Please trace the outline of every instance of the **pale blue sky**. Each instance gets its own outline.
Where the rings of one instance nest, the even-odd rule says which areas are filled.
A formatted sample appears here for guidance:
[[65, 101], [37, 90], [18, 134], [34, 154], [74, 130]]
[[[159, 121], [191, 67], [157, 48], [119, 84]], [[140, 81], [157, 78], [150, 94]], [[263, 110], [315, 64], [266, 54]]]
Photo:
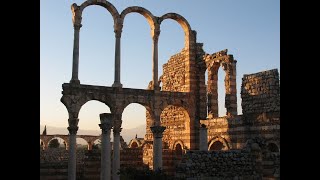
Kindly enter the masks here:
[[[237, 69], [238, 112], [242, 114], [240, 94], [241, 80], [243, 75], [276, 68], [280, 69], [280, 4], [279, 0], [158, 0], [112, 0], [111, 2], [119, 12], [130, 6], [140, 6], [146, 8], [155, 16], [161, 16], [166, 13], [173, 12], [180, 14], [188, 21], [192, 29], [197, 31], [197, 42], [204, 43], [204, 50], [210, 54], [227, 48], [237, 61]], [[68, 114], [66, 109], [60, 101], [62, 88], [62, 83], [70, 82], [72, 69], [73, 31], [71, 5], [73, 3], [82, 4], [83, 0], [70, 1], [66, 0], [41, 0], [40, 5], [40, 107], [40, 124], [59, 127], [67, 127]], [[114, 80], [114, 54], [115, 38], [113, 30], [113, 21], [109, 12], [101, 6], [91, 6], [84, 10], [80, 35], [80, 53], [79, 78], [82, 84], [111, 86]], [[149, 25], [142, 15], [135, 13], [126, 15], [121, 40], [121, 80], [123, 87], [145, 89], [152, 78], [152, 42]], [[184, 33], [180, 25], [172, 20], [165, 20], [161, 25], [161, 31], [159, 41], [159, 77], [162, 73], [162, 65], [174, 54], [179, 52], [184, 47]], [[79, 128], [98, 130], [99, 114], [110, 111], [108, 106], [93, 100], [82, 107], [79, 117]], [[145, 124], [145, 108], [139, 105], [132, 104], [126, 108], [123, 115], [123, 128], [131, 128]], [[219, 69], [219, 105], [224, 107], [223, 71]], [[225, 113], [225, 109], [221, 107], [218, 113]]]

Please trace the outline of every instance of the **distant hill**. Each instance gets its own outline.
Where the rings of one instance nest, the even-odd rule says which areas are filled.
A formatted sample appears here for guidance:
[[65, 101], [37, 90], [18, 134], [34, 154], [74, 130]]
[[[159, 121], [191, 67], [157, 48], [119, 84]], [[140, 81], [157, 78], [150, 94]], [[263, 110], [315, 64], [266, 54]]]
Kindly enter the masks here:
[[[131, 129], [122, 129], [121, 134], [125, 142], [129, 143], [130, 140], [136, 137], [136, 133], [139, 138], [144, 138], [146, 131], [145, 125], [142, 125]], [[47, 126], [47, 133], [48, 135], [55, 134], [63, 134], [67, 135], [68, 133], [67, 127], [61, 127]], [[80, 135], [97, 135], [97, 136], [101, 134], [101, 131], [99, 130], [89, 130], [79, 129], [77, 134]], [[40, 125], [40, 133], [41, 135], [44, 129], [44, 125]], [[111, 135], [111, 142], [113, 138], [112, 132]]]

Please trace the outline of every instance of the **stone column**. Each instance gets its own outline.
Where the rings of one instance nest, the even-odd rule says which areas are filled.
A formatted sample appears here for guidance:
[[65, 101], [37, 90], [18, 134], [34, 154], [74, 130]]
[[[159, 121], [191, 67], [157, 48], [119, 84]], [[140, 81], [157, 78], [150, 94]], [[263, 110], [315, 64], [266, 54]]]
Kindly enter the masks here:
[[88, 149], [89, 151], [92, 150], [93, 146], [93, 142], [88, 142]]
[[43, 147], [42, 145], [43, 150], [47, 150], [48, 146], [48, 142], [43, 142]]
[[101, 142], [101, 168], [100, 179], [103, 180], [110, 180], [111, 178], [111, 151], [110, 138], [110, 134], [112, 126], [112, 114], [110, 113], [102, 113], [104, 114], [100, 114], [100, 118], [101, 124], [99, 124], [100, 127], [102, 131]]
[[78, 128], [78, 126], [77, 125], [73, 126], [68, 125], [70, 126], [68, 127], [69, 133], [69, 152], [68, 169], [68, 180], [76, 180], [76, 136]]
[[163, 133], [166, 128], [167, 127], [161, 126], [154, 126], [150, 128], [153, 134], [153, 169], [154, 171], [160, 169], [162, 169], [162, 141]]
[[118, 23], [121, 21], [119, 20], [116, 21], [119, 22], [114, 25], [115, 39], [116, 37], [115, 44], [115, 77], [114, 82], [112, 86], [113, 87], [122, 87], [122, 85], [120, 81], [120, 52], [121, 48], [120, 44], [121, 40], [122, 27], [123, 27], [122, 23]]
[[153, 75], [153, 89], [155, 90], [159, 90], [158, 77], [158, 42], [160, 31], [159, 29], [154, 29], [152, 34], [153, 44], [153, 49], [152, 53], [153, 61], [152, 65]]
[[218, 86], [217, 82], [218, 80], [218, 72], [219, 64], [215, 65], [212, 65], [214, 66], [208, 68], [208, 78], [207, 82], [208, 86], [207, 90], [208, 94], [208, 114], [211, 114], [212, 117], [219, 117], [218, 110]]
[[122, 129], [121, 126], [121, 121], [115, 121], [115, 125], [113, 131], [114, 138], [113, 149], [113, 166], [112, 172], [113, 180], [119, 180], [120, 178], [120, 177], [117, 173], [120, 169], [120, 133]]
[[202, 151], [208, 151], [208, 147], [207, 142], [208, 142], [207, 129], [205, 125], [203, 124], [201, 124], [200, 131], [200, 148], [198, 148]]
[[225, 64], [223, 67], [226, 72], [225, 81], [226, 89], [225, 106], [227, 111], [227, 115], [230, 116], [238, 115], [237, 114], [237, 99], [236, 80], [236, 60], [233, 60], [233, 56], [232, 55], [228, 55], [228, 59], [232, 62], [228, 64]]
[[81, 17], [79, 9], [79, 7], [74, 3], [71, 7], [73, 15], [73, 19], [72, 17], [74, 28], [74, 38], [73, 53], [73, 57], [72, 74], [72, 78], [70, 81], [70, 83], [80, 84], [80, 82], [78, 78], [79, 59], [79, 37], [80, 29], [82, 26], [81, 21]]

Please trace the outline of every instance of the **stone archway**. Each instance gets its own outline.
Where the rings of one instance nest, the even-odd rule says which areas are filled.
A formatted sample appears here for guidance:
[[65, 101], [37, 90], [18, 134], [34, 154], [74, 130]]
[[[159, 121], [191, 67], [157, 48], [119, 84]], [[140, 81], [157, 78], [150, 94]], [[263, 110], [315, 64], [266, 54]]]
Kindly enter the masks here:
[[175, 150], [175, 155], [178, 156], [182, 156], [183, 152], [182, 150], [182, 146], [178, 143], [177, 145], [176, 143]]
[[212, 150], [210, 151], [214, 150], [219, 151], [223, 149], [223, 143], [219, 141], [215, 141], [214, 144], [213, 142], [209, 148], [209, 150]]
[[[207, 105], [208, 115], [214, 117], [218, 117], [218, 72], [221, 67], [225, 73], [224, 81], [225, 93], [225, 100], [226, 116], [234, 115], [232, 116], [237, 115], [237, 102], [236, 79], [236, 60], [234, 60], [233, 56], [227, 54], [227, 49], [211, 54], [205, 54], [202, 59], [200, 64], [198, 63], [199, 68], [203, 70], [200, 73], [200, 77], [203, 78], [205, 77], [206, 69], [208, 73], [207, 88], [207, 99], [208, 103]], [[202, 96], [206, 96], [203, 93]]]
[[84, 2], [79, 6], [78, 7], [75, 3], [71, 6], [74, 8], [78, 8], [79, 10], [79, 15], [81, 18], [82, 14], [82, 13], [86, 7], [93, 5], [97, 5], [101, 6], [105, 8], [109, 11], [113, 18], [114, 22], [115, 25], [118, 18], [119, 18], [119, 14], [117, 10], [110, 2], [106, 1], [89, 0], [88, 0]]
[[192, 37], [189, 37], [193, 34], [192, 33], [191, 27], [186, 19], [182, 16], [176, 13], [167, 13], [160, 17], [159, 20], [160, 25], [161, 27], [161, 22], [165, 20], [166, 19], [170, 19], [174, 20], [179, 23], [184, 31], [185, 35], [185, 49], [189, 49], [191, 44], [193, 43], [189, 43], [193, 40]]
[[216, 138], [212, 138], [209, 142], [208, 149], [209, 151], [214, 150], [220, 151], [223, 150], [229, 150], [230, 148], [229, 144], [228, 144], [227, 140], [221, 137], [214, 137]]

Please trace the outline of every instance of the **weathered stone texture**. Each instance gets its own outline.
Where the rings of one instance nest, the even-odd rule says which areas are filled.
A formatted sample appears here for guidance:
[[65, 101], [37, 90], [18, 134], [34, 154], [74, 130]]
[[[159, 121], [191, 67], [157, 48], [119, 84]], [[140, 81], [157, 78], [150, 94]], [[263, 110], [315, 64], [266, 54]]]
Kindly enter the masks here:
[[242, 110], [243, 114], [261, 113], [276, 112], [280, 112], [280, 89], [279, 74], [277, 69], [272, 69], [274, 70], [265, 71], [253, 74], [245, 75], [242, 79], [241, 95], [242, 101]]
[[193, 178], [230, 179], [262, 179], [261, 175], [257, 174], [255, 164], [255, 160], [249, 152], [244, 150], [235, 150], [231, 151], [211, 151], [207, 152], [203, 151], [188, 151], [182, 159], [180, 164], [176, 167], [176, 177], [185, 179], [188, 178]]
[[[118, 160], [122, 161], [122, 166], [137, 166], [148, 165], [150, 169], [161, 167], [169, 174], [174, 174], [173, 167], [179, 163], [177, 153], [181, 156], [189, 150], [176, 172], [178, 177], [186, 178], [219, 179], [261, 179], [262, 175], [266, 177], [279, 177], [277, 165], [278, 161], [277, 156], [273, 159], [265, 155], [267, 144], [271, 150], [276, 152], [280, 151], [280, 93], [279, 72], [275, 69], [248, 75], [244, 75], [241, 89], [242, 107], [243, 115], [238, 115], [237, 109], [236, 66], [237, 61], [225, 50], [210, 54], [206, 53], [203, 49], [203, 44], [196, 42], [196, 31], [192, 29], [187, 20], [179, 14], [169, 13], [156, 17], [147, 10], [141, 7], [130, 7], [119, 13], [115, 7], [108, 1], [96, 1], [88, 0], [79, 6], [75, 4], [72, 5], [73, 21], [75, 31], [72, 78], [69, 83], [64, 83], [61, 101], [66, 107], [69, 113], [68, 128], [73, 136], [63, 137], [66, 142], [70, 141], [71, 150], [75, 149], [75, 139], [78, 127], [80, 109], [87, 101], [96, 100], [110, 106], [110, 119], [113, 123], [114, 135], [119, 136], [121, 130], [122, 114], [125, 108], [132, 103], [137, 103], [146, 107], [146, 133], [143, 142], [138, 143], [138, 148], [127, 150], [125, 142], [121, 140], [122, 152], [121, 160], [119, 149], [115, 148], [114, 158], [116, 163], [113, 168], [118, 168]], [[79, 36], [83, 10], [87, 7], [95, 4], [102, 5], [110, 12], [114, 20], [114, 29], [116, 41], [115, 48], [115, 77], [114, 84], [110, 87], [80, 84], [78, 77], [79, 53]], [[137, 89], [123, 88], [120, 79], [120, 42], [122, 29], [125, 16], [133, 12], [138, 12], [148, 19], [151, 28], [152, 44], [153, 73], [152, 80], [147, 89]], [[183, 28], [185, 35], [185, 47], [178, 53], [172, 56], [163, 66], [163, 75], [158, 79], [158, 43], [161, 22], [167, 19], [176, 20]], [[225, 93], [225, 101], [226, 115], [218, 118], [218, 71], [221, 67], [225, 73], [224, 82]], [[194, 151], [199, 149], [199, 138], [200, 123], [206, 125], [208, 137], [208, 152]], [[75, 179], [75, 172], [80, 173], [83, 166], [77, 164], [74, 153], [70, 153], [69, 162], [70, 167], [69, 171], [70, 179]], [[249, 152], [246, 148], [252, 141], [254, 149], [259, 149], [263, 152]], [[49, 137], [41, 137], [46, 146]], [[206, 70], [208, 74], [208, 80], [206, 86], [205, 77]], [[206, 149], [206, 144], [202, 142], [202, 149]], [[86, 141], [90, 144], [93, 139], [91, 138]], [[222, 150], [217, 153], [210, 150]], [[162, 83], [160, 92], [158, 84]], [[113, 179], [119, 178], [115, 173]], [[120, 138], [115, 138], [117, 143]], [[92, 153], [91, 158], [96, 157]]]
[[181, 92], [186, 92], [187, 90], [185, 86], [186, 82], [185, 83], [186, 78], [185, 61], [187, 61], [187, 57], [186, 55], [187, 51], [183, 50], [181, 52], [171, 56], [167, 63], [166, 62], [163, 66], [163, 74], [160, 79], [162, 83], [162, 91]]

